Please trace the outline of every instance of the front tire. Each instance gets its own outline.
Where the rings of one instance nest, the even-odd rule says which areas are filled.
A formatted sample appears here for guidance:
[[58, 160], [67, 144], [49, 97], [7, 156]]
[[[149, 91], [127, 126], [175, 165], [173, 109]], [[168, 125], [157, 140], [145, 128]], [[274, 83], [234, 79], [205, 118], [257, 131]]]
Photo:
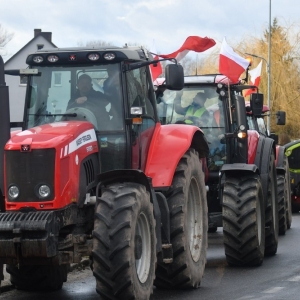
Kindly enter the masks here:
[[180, 161], [176, 169], [172, 184], [166, 196], [167, 198], [170, 211], [171, 241], [173, 249], [173, 263], [167, 264], [159, 261], [157, 267], [155, 285], [162, 288], [199, 288], [205, 267], [208, 235], [207, 236], [208, 226], [208, 220], [207, 203], [204, 176], [202, 169], [202, 164], [199, 159], [198, 154], [194, 149], [189, 149], [185, 154]]
[[153, 206], [150, 201], [150, 197], [144, 186], [136, 183], [124, 183], [122, 184], [114, 184], [103, 189], [101, 197], [97, 199], [95, 215], [95, 222], [93, 234], [93, 273], [96, 279], [97, 284], [96, 291], [105, 299], [139, 299], [144, 300], [149, 299], [153, 289], [153, 283], [155, 275], [156, 251], [155, 221], [153, 211]]
[[46, 266], [42, 265], [38, 266], [20, 266], [20, 268], [11, 265], [7, 265], [6, 269], [10, 276], [10, 280], [13, 285], [18, 289], [23, 290], [35, 291], [48, 290], [52, 291], [62, 289], [63, 283], [67, 281], [67, 276], [69, 265], [53, 266]]
[[236, 177], [226, 175], [223, 193], [223, 229], [225, 252], [227, 263], [233, 266], [257, 266], [262, 264], [264, 257], [265, 233], [265, 229], [263, 192], [261, 182], [259, 176], [250, 174]]

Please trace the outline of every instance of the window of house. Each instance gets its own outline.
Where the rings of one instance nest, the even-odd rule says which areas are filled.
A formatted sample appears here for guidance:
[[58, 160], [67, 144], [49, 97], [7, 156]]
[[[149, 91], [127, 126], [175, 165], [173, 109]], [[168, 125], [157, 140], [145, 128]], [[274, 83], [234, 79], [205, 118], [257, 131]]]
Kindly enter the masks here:
[[21, 75], [20, 78], [20, 85], [27, 85], [27, 83], [28, 77], [23, 75]]
[[37, 47], [38, 50], [42, 49], [44, 46], [43, 44], [38, 44]]

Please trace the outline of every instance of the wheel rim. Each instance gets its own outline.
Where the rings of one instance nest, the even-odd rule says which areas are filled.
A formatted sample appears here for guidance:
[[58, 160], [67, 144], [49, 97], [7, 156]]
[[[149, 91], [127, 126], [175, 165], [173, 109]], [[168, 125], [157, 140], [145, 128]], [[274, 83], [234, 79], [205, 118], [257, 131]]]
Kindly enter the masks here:
[[203, 228], [201, 220], [202, 212], [202, 207], [200, 206], [199, 193], [199, 188], [196, 180], [192, 179], [188, 195], [187, 212], [187, 236], [189, 243], [189, 247], [192, 259], [196, 262], [200, 259], [202, 246]]
[[151, 235], [149, 221], [144, 213], [140, 213], [137, 222], [136, 226], [135, 247], [135, 262], [137, 275], [140, 282], [145, 283], [149, 275], [150, 266], [151, 260]]

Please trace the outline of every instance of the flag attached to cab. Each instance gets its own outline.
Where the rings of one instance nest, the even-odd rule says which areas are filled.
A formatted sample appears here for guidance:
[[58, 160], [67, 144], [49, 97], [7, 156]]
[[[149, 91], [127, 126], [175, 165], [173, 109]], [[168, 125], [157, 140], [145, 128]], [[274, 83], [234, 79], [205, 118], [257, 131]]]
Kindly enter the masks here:
[[[261, 73], [262, 65], [262, 60], [257, 66], [257, 67], [253, 69], [248, 72], [251, 78], [250, 80], [250, 84], [255, 86], [258, 87], [260, 82]], [[251, 94], [256, 92], [258, 90], [256, 89], [247, 89], [246, 91], [245, 89], [244, 97], [245, 97]]]
[[219, 59], [219, 72], [224, 75], [228, 77], [232, 82], [238, 82], [241, 74], [246, 70], [249, 65], [249, 61], [239, 55], [233, 51], [233, 50], [227, 43], [225, 38], [224, 37], [222, 44]]
[[178, 62], [184, 58], [188, 53], [189, 51], [202, 52], [203, 52], [212, 47], [217, 43], [212, 39], [207, 37], [202, 38], [202, 37], [197, 36], [189, 36], [178, 50], [170, 54], [164, 55], [159, 55], [160, 57], [165, 58], [175, 58]]

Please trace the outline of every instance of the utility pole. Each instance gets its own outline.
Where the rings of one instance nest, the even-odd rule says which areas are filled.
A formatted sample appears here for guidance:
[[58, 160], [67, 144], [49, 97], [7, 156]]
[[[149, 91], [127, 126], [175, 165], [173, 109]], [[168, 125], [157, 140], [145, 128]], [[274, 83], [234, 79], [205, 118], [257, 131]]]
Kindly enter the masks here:
[[[270, 102], [271, 84], [271, 0], [269, 0], [269, 30], [268, 49], [268, 61], [267, 65], [268, 71], [268, 106], [271, 112]], [[270, 113], [267, 118], [267, 129], [269, 134], [271, 133], [270, 124]]]

